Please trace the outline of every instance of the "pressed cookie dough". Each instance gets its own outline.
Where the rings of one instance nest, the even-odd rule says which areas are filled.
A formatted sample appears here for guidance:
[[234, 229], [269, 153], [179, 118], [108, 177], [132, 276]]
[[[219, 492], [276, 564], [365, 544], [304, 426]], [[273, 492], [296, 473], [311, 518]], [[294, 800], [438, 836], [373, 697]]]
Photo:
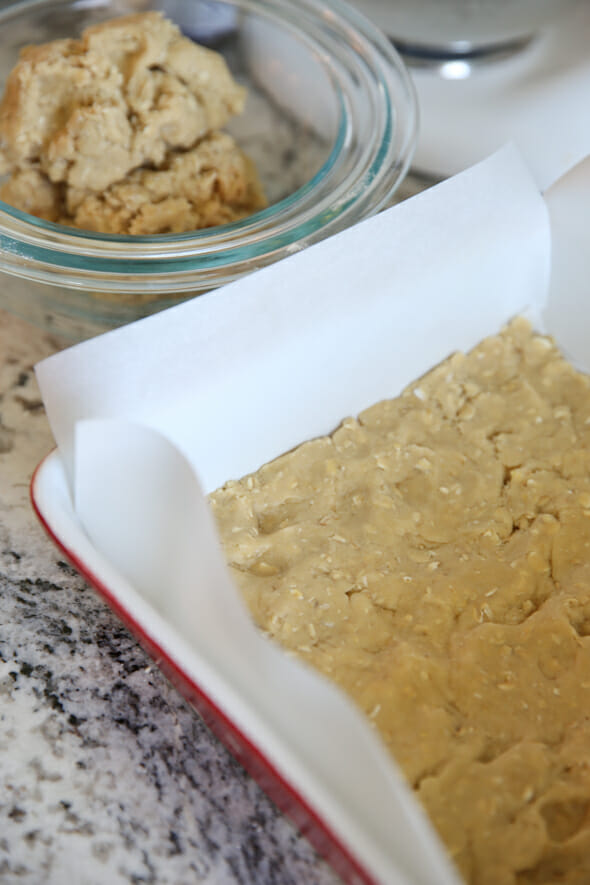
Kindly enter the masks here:
[[456, 354], [399, 395], [345, 421], [331, 436], [310, 441], [240, 481], [232, 481], [210, 496], [228, 561], [258, 625], [282, 645], [340, 684], [366, 713], [401, 766], [467, 882], [476, 885], [588, 885], [590, 877], [590, 380], [565, 362], [550, 339], [535, 334], [520, 318], [466, 355]]
[[230, 136], [218, 131], [230, 118], [244, 109], [245, 91], [232, 77], [222, 56], [183, 37], [177, 27], [157, 12], [146, 12], [117, 19], [85, 29], [80, 40], [67, 39], [25, 48], [9, 77], [0, 108], [0, 173], [11, 174], [0, 190], [0, 198], [23, 211], [51, 221], [102, 232], [132, 234], [189, 230], [236, 220], [267, 205], [255, 169]]

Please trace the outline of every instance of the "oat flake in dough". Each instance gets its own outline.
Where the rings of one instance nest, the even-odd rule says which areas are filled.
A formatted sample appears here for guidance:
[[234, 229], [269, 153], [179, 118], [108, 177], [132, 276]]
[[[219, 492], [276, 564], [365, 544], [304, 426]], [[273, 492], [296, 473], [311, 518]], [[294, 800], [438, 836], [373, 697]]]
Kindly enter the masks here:
[[401, 766], [467, 882], [476, 885], [588, 885], [590, 875], [590, 381], [562, 358], [550, 339], [534, 334], [520, 318], [466, 355], [456, 354], [399, 395], [343, 422], [331, 436], [308, 442], [240, 481], [232, 481], [210, 496], [230, 566], [258, 625], [281, 644], [339, 684], [365, 712]]

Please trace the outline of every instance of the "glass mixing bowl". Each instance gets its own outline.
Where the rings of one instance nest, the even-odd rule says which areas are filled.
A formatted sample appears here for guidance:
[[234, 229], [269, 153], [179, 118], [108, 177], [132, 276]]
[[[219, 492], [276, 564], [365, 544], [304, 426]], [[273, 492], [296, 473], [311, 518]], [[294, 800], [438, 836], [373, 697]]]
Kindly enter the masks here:
[[118, 236], [90, 233], [39, 220], [0, 202], [0, 306], [71, 340], [80, 340], [162, 309], [178, 301], [215, 288], [330, 235], [374, 213], [387, 204], [408, 170], [417, 135], [417, 104], [411, 80], [400, 57], [377, 28], [354, 9], [336, 0], [234, 0], [225, 4], [195, 0], [26, 0], [0, 8], [0, 90], [23, 45], [79, 34], [87, 25], [146, 9], [161, 9], [189, 35], [222, 52], [236, 78], [248, 87], [249, 96], [244, 114], [226, 127], [256, 163], [270, 204], [268, 208], [238, 222], [180, 235]]

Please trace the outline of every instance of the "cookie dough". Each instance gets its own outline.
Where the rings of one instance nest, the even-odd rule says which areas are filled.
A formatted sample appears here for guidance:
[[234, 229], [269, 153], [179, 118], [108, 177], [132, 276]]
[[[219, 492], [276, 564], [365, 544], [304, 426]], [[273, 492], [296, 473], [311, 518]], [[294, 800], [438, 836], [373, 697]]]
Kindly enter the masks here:
[[[152, 233], [186, 230], [234, 220], [267, 205], [255, 169], [230, 138], [217, 132], [233, 115], [243, 111], [246, 91], [231, 76], [222, 56], [182, 36], [178, 28], [159, 13], [148, 12], [115, 19], [86, 29], [79, 40], [67, 39], [25, 49], [9, 77], [0, 107], [0, 172], [11, 176], [0, 190], [0, 197], [11, 205], [44, 219], [110, 233]], [[197, 206], [202, 196], [206, 204]]]
[[15, 172], [0, 193], [5, 201], [39, 217], [52, 221], [102, 233], [140, 235], [178, 233], [222, 224], [243, 218], [265, 205], [265, 198], [253, 164], [227, 133], [216, 132], [206, 136], [192, 150], [169, 152], [165, 166], [157, 170], [141, 167], [100, 193], [70, 187], [66, 192], [53, 185], [37, 170], [29, 168]]
[[229, 564], [259, 627], [346, 690], [381, 734], [431, 818], [465, 880], [473, 885], [579, 885], [590, 882], [590, 463], [590, 380], [565, 361], [549, 338], [535, 334], [521, 318], [465, 355], [457, 353], [395, 398], [369, 408], [356, 419], [347, 419], [331, 436], [310, 441], [240, 481], [232, 481], [210, 496]]

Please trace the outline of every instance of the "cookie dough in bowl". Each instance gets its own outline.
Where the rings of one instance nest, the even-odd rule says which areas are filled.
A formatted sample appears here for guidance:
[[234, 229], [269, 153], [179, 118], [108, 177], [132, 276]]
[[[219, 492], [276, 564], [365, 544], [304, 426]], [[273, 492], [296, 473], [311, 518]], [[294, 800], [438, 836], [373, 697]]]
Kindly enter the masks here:
[[[347, 227], [387, 205], [408, 169], [416, 139], [416, 100], [411, 80], [394, 49], [375, 27], [353, 10], [332, 2], [239, 0], [228, 3], [156, 3], [121, 0], [98, 5], [59, 0], [26, 0], [0, 8], [0, 91], [7, 90], [0, 128], [0, 305], [71, 340], [85, 338], [215, 288]], [[215, 29], [217, 11], [223, 11], [223, 27]], [[137, 22], [145, 24], [141, 40], [137, 35]]]
[[38, 217], [86, 230], [123, 235], [147, 235], [165, 233], [178, 233], [225, 224], [245, 217], [265, 207], [266, 202], [256, 170], [249, 159], [226, 133], [217, 132], [205, 136], [198, 145], [186, 151], [171, 151], [158, 169], [139, 167], [101, 192], [88, 188], [63, 188], [52, 183], [37, 168], [31, 167], [15, 171], [0, 192], [6, 202]]
[[159, 13], [147, 12], [114, 19], [86, 29], [79, 40], [63, 39], [24, 49], [8, 79], [0, 109], [0, 170], [10, 175], [0, 190], [0, 199], [20, 210], [46, 220], [91, 231], [119, 234], [178, 233], [235, 221], [267, 206], [254, 165], [230, 136], [219, 131], [232, 116], [243, 112], [247, 91], [235, 81], [221, 55], [181, 35], [179, 28]]

